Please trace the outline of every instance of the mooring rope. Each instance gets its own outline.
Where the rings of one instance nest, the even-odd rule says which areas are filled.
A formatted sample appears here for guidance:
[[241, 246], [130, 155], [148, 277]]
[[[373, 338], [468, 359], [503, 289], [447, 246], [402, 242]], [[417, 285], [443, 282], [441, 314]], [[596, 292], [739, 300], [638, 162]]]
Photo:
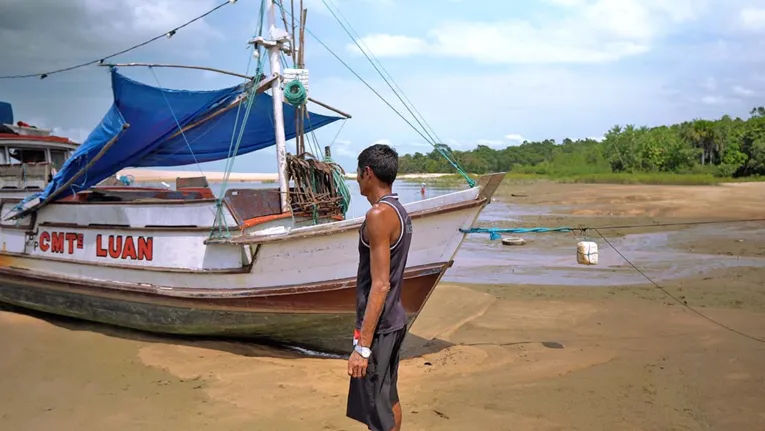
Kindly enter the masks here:
[[719, 220], [663, 223], [630, 225], [623, 225], [596, 227], [559, 227], [507, 228], [479, 227], [475, 227], [468, 229], [459, 228], [459, 231], [466, 234], [475, 233], [488, 233], [491, 240], [497, 240], [501, 238], [500, 234], [505, 233], [514, 233], [518, 234], [525, 233], [573, 232], [579, 232], [584, 234], [589, 230], [604, 230], [627, 229], [658, 227], [683, 226], [687, 226], [717, 224], [728, 224], [758, 222], [765, 222], [765, 218], [757, 218], [753, 219]]
[[632, 268], [650, 283], [680, 305], [709, 322], [730, 332], [760, 343], [765, 343], [765, 339], [748, 334], [726, 325], [700, 312], [672, 294], [651, 278], [631, 261], [602, 234], [600, 230], [639, 228], [686, 225], [687, 226], [711, 224], [727, 224], [757, 222], [764, 222], [765, 218], [753, 219], [728, 220], [712, 221], [680, 222], [675, 223], [614, 226], [609, 226], [597, 228], [571, 228], [567, 227], [547, 228], [543, 227], [529, 228], [482, 228], [458, 229], [463, 233], [489, 233], [491, 240], [501, 239], [500, 233], [535, 233], [558, 232], [580, 232], [584, 235], [587, 230], [592, 230]]

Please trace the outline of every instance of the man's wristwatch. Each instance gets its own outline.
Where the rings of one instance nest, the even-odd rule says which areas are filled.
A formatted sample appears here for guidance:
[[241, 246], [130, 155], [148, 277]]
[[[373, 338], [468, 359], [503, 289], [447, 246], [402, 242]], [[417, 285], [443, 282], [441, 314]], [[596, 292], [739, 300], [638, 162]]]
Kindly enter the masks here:
[[371, 355], [371, 349], [367, 347], [363, 347], [358, 344], [354, 345], [354, 350], [360, 354], [364, 359], [368, 359]]

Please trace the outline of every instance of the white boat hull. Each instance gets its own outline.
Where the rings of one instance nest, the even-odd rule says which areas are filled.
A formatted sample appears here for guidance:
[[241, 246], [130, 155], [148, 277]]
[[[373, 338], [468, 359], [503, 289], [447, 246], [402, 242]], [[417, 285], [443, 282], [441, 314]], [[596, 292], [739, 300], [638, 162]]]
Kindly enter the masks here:
[[[236, 217], [224, 206], [224, 218], [234, 237], [209, 240], [217, 204], [204, 200], [173, 203], [160, 201], [129, 204], [122, 202], [61, 202], [49, 204], [34, 215], [18, 221], [3, 221], [0, 227], [0, 274], [11, 281], [11, 287], [0, 287], [0, 300], [39, 310], [159, 332], [264, 336], [327, 351], [335, 351], [345, 344], [355, 316], [355, 277], [358, 264], [358, 231], [362, 218], [292, 229], [277, 233], [259, 230], [259, 225], [238, 231]], [[411, 322], [416, 317], [443, 273], [450, 265], [465, 236], [459, 229], [469, 229], [488, 200], [479, 186], [474, 188], [405, 205], [412, 218], [414, 233], [408, 259], [404, 301]], [[301, 338], [290, 322], [302, 322], [298, 327], [312, 321], [312, 343]], [[0, 208], [3, 218], [14, 203], [2, 202]], [[278, 330], [267, 322], [281, 321]], [[131, 308], [141, 316], [129, 318]], [[288, 217], [282, 223], [292, 223]]]

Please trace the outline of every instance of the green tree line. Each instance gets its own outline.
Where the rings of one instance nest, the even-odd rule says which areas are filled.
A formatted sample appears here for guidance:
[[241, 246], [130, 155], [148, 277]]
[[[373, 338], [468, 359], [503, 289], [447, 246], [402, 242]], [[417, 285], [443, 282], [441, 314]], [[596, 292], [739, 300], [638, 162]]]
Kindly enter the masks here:
[[[477, 174], [502, 171], [557, 176], [602, 173], [705, 173], [727, 178], [765, 175], [765, 107], [752, 108], [749, 119], [733, 118], [727, 115], [717, 120], [698, 119], [677, 124], [650, 128], [631, 125], [612, 127], [601, 141], [590, 139], [577, 140], [565, 139], [559, 144], [552, 139], [536, 142], [528, 142], [498, 150], [482, 145], [470, 151], [453, 151], [447, 146], [439, 143], [467, 172]], [[453, 173], [455, 168], [435, 149], [427, 154], [418, 153], [400, 156], [399, 169], [401, 173]]]

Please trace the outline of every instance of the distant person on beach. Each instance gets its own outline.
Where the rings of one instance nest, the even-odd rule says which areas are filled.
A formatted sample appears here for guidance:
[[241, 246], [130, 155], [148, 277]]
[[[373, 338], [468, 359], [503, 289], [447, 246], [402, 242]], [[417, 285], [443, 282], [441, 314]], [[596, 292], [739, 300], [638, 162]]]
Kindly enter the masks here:
[[397, 388], [399, 354], [406, 332], [407, 319], [401, 299], [403, 276], [412, 235], [411, 219], [396, 194], [392, 192], [392, 185], [397, 175], [398, 157], [396, 151], [386, 145], [375, 144], [362, 151], [358, 157], [357, 179], [361, 194], [367, 198], [372, 207], [367, 213], [359, 231], [359, 261], [356, 292], [356, 322], [354, 334], [354, 349], [348, 361], [348, 372], [350, 379], [346, 416], [367, 425], [368, 429], [375, 431], [397, 431], [401, 429], [402, 413]]

